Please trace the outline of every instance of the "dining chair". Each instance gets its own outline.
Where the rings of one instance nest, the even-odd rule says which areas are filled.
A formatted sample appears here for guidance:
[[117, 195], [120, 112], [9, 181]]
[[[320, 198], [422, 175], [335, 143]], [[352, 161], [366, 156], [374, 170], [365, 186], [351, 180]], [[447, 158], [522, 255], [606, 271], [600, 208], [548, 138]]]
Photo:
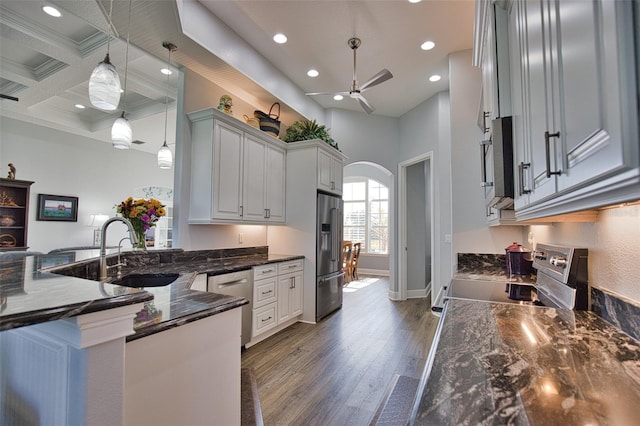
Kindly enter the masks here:
[[342, 260], [343, 258], [342, 267], [345, 274], [345, 284], [351, 281], [352, 273], [352, 253], [353, 255], [352, 243], [349, 241], [344, 241], [343, 244]]
[[351, 275], [353, 279], [357, 280], [359, 279], [358, 272], [358, 263], [361, 246], [361, 242], [358, 242], [353, 244], [351, 259]]

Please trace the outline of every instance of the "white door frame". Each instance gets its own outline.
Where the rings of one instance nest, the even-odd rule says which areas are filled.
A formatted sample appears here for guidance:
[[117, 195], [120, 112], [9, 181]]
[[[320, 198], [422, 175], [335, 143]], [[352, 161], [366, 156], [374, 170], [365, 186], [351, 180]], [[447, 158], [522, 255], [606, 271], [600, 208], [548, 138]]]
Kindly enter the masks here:
[[432, 256], [432, 263], [430, 281], [433, 284], [435, 266], [439, 260], [438, 252], [437, 254], [434, 249], [434, 237], [436, 233], [434, 225], [434, 206], [433, 173], [434, 168], [433, 159], [433, 151], [431, 151], [401, 162], [398, 165], [399, 205], [398, 214], [399, 234], [398, 254], [399, 266], [398, 300], [407, 300], [407, 258], [406, 254], [407, 240], [406, 218], [407, 202], [406, 192], [407, 168], [412, 165], [425, 161], [429, 161], [430, 163], [428, 184], [429, 186], [430, 229], [430, 248]]

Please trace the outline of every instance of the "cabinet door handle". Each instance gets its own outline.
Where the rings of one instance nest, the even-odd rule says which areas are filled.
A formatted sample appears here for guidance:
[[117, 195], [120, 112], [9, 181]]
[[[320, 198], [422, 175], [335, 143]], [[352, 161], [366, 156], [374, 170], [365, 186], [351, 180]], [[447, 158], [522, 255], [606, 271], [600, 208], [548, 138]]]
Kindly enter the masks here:
[[524, 179], [525, 178], [524, 174], [524, 170], [529, 168], [530, 167], [530, 163], [526, 163], [522, 162], [518, 165], [519, 181], [519, 195], [522, 195], [531, 193], [531, 190], [525, 188]]
[[273, 318], [270, 316], [267, 318], [265, 318], [260, 321], [263, 323], [271, 320]]
[[493, 141], [489, 140], [484, 140], [480, 141], [481, 168], [481, 187], [489, 187], [493, 186], [493, 182], [487, 182], [486, 163], [486, 155], [485, 147], [491, 145]]
[[266, 209], [267, 211], [267, 218], [270, 218], [270, 209]]
[[486, 119], [489, 118], [490, 114], [490, 112], [489, 111], [485, 111], [484, 113], [483, 111], [483, 133], [487, 133], [490, 129], [487, 127], [486, 123]]
[[335, 182], [333, 181], [331, 181], [331, 189], [334, 190], [335, 190]]
[[546, 177], [549, 178], [553, 175], [561, 175], [562, 171], [560, 170], [555, 171], [551, 171], [550, 156], [550, 138], [560, 138], [560, 132], [550, 133], [546, 130], [544, 136], [545, 138], [545, 148], [546, 170]]
[[272, 290], [269, 290], [265, 292], [262, 292], [263, 297], [264, 295], [268, 295], [268, 294], [272, 293]]
[[295, 279], [294, 277], [290, 277], [290, 287], [288, 288], [292, 289], [295, 288]]
[[240, 215], [242, 218], [243, 214], [243, 206], [240, 206]]

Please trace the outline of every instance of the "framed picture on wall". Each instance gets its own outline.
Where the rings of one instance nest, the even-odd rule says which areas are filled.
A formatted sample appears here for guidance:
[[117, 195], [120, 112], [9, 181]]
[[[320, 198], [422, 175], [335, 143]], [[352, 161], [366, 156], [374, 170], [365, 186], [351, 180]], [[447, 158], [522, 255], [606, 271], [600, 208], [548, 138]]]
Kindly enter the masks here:
[[77, 222], [78, 206], [78, 197], [70, 196], [65, 196], [45, 194], [38, 194], [38, 205], [37, 220], [42, 221], [62, 221]]

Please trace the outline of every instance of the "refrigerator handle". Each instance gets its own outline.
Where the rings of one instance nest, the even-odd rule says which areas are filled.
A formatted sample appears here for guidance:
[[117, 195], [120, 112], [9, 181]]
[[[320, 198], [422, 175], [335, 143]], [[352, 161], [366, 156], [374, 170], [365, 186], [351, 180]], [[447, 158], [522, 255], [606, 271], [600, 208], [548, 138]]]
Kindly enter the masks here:
[[336, 261], [337, 259], [336, 250], [337, 252], [337, 226], [338, 208], [331, 208], [330, 212], [331, 218], [330, 251], [331, 261]]

